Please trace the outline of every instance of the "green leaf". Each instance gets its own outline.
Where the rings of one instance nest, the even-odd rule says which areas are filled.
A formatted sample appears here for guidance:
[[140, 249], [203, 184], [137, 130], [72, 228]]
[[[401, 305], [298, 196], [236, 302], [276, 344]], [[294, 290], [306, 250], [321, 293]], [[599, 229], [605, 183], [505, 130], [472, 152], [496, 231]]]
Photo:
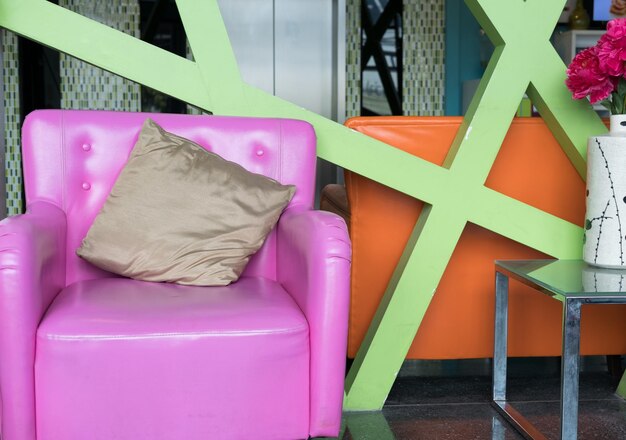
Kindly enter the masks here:
[[623, 112], [623, 102], [616, 90], [615, 92], [613, 92], [611, 96], [612, 102], [611, 114], [615, 115], [616, 114], [622, 114]]
[[590, 230], [592, 226], [592, 222], [588, 219], [586, 219], [585, 222], [585, 228], [586, 230]]
[[598, 103], [600, 104], [610, 112], [612, 111], [612, 103], [611, 99], [606, 98]]
[[611, 103], [610, 113], [612, 114], [616, 114], [615, 102], [616, 100], [616, 93], [614, 92], [609, 96], [611, 97], [606, 99], [610, 99]]
[[626, 96], [626, 80], [622, 77], [621, 76], [619, 80], [618, 81], [617, 90], [618, 96], [619, 94], [622, 98], [625, 94]]

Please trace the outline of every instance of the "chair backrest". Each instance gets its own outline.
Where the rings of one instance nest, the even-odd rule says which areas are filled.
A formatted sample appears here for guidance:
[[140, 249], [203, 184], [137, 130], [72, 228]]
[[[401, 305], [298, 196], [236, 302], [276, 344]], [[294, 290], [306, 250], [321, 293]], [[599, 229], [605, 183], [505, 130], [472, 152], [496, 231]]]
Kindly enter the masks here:
[[[27, 117], [23, 127], [23, 149], [24, 179], [27, 205], [35, 201], [45, 200], [63, 209], [67, 216], [67, 268], [66, 285], [81, 280], [112, 276], [79, 258], [75, 252], [105, 201], [116, 179], [126, 162], [146, 118], [150, 117], [166, 130], [192, 140], [230, 161], [238, 163], [250, 171], [268, 176], [282, 183], [297, 185], [297, 191], [289, 206], [300, 205], [311, 209], [313, 201], [316, 157], [314, 130], [307, 122], [281, 119], [208, 116], [90, 111], [44, 110], [33, 112]], [[264, 276], [275, 280], [275, 232], [272, 232], [261, 249], [251, 260], [244, 274]], [[163, 206], [163, 215], [167, 216], [169, 207]]]
[[[447, 267], [408, 354], [408, 359], [443, 359], [486, 358], [493, 356], [494, 277], [494, 259], [548, 258], [544, 254], [468, 222]], [[346, 170], [346, 188], [351, 211], [352, 263], [352, 288], [348, 356], [354, 357], [364, 337], [423, 207], [423, 202]], [[489, 188], [567, 221], [582, 226], [585, 218], [585, 184], [542, 119], [538, 118], [514, 118], [485, 184]], [[511, 283], [509, 297], [509, 356], [558, 356], [561, 352], [562, 308], [560, 304], [520, 283]], [[438, 165], [442, 164], [463, 121], [461, 117], [399, 117], [361, 117], [348, 120], [346, 126]], [[626, 353], [626, 306], [587, 305], [581, 340], [581, 354], [593, 355]]]

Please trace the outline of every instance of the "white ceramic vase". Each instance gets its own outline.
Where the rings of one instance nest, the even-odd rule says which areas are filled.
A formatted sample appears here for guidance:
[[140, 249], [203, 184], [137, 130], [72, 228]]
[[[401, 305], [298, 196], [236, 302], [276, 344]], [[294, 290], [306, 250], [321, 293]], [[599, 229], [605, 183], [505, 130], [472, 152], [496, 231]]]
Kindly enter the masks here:
[[584, 261], [591, 265], [608, 268], [626, 269], [626, 115], [612, 115], [610, 119], [610, 130], [609, 134], [589, 138], [588, 143], [587, 166], [587, 186], [585, 228], [583, 255]]

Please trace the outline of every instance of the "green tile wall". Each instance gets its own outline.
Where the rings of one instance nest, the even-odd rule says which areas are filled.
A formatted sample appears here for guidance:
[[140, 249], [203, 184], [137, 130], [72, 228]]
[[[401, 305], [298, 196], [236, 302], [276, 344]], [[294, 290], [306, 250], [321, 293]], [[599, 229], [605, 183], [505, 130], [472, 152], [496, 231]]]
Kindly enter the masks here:
[[435, 116], [444, 114], [445, 70], [445, 0], [404, 0], [403, 22], [404, 26], [403, 43], [403, 115]]
[[19, 80], [19, 61], [18, 38], [14, 33], [1, 29], [3, 61], [3, 89], [4, 121], [5, 169], [6, 199], [7, 216], [23, 213], [22, 181], [20, 128], [21, 129], [20, 117]]
[[361, 61], [361, 0], [346, 0], [346, 117], [360, 116], [361, 110], [361, 71], [360, 67]]

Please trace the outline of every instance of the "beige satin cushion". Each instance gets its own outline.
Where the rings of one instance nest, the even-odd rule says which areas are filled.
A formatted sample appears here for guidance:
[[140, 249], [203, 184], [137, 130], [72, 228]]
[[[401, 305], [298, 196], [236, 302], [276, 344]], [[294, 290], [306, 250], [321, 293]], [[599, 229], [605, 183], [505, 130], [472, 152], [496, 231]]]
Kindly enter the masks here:
[[151, 120], [147, 119], [127, 163], [77, 253], [81, 257], [105, 270], [132, 278], [149, 281], [164, 281], [192, 285], [226, 285], [238, 279], [249, 259], [261, 246], [295, 192], [294, 185], [285, 186], [270, 178], [249, 172], [239, 165], [224, 159], [189, 140], [167, 132]]

